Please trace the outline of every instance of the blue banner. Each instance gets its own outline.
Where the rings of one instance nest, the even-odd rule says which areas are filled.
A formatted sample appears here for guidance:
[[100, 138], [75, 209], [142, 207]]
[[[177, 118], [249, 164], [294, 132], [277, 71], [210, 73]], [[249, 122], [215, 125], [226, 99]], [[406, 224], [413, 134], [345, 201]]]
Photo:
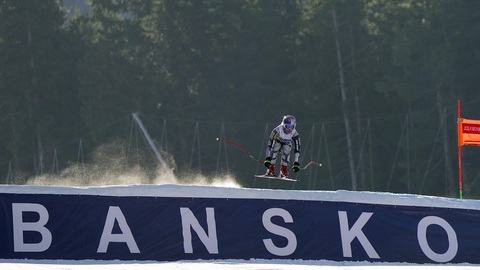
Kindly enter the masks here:
[[416, 263], [480, 263], [480, 211], [476, 210], [327, 201], [281, 199], [203, 198], [113, 196], [87, 195], [19, 194], [1, 193], [0, 198], [0, 258], [56, 259], [147, 260], [167, 261], [174, 260], [215, 259], [295, 259], [312, 260], [405, 262]]

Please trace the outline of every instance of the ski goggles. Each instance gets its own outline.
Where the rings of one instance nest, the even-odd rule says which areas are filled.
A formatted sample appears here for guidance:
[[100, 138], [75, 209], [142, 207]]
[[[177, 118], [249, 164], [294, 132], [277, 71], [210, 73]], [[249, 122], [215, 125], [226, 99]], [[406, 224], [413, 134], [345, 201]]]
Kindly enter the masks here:
[[286, 124], [284, 125], [286, 129], [293, 130], [294, 129], [294, 125], [292, 124]]

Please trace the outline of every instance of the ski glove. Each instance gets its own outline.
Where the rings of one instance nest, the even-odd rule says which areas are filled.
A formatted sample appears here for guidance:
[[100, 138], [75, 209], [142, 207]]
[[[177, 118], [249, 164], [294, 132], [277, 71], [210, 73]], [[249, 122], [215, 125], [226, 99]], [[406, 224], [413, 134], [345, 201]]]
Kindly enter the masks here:
[[264, 166], [268, 168], [272, 165], [271, 160], [272, 162], [272, 158], [271, 157], [267, 157], [266, 159], [265, 157]]
[[300, 164], [298, 162], [294, 162], [293, 167], [292, 165], [292, 170], [295, 174], [296, 173], [300, 170]]

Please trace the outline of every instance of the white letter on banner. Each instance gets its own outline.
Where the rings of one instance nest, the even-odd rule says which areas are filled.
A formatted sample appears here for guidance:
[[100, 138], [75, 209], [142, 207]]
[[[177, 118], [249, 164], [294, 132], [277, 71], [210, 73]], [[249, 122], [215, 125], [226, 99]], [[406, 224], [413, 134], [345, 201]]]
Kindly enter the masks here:
[[182, 231], [184, 242], [184, 253], [193, 253], [192, 236], [190, 228], [194, 230], [210, 254], [219, 254], [218, 245], [216, 229], [216, 224], [214, 214], [214, 208], [208, 208], [207, 206], [206, 211], [207, 218], [208, 236], [207, 234], [200, 225], [193, 213], [189, 208], [180, 208], [180, 210], [182, 221]]
[[346, 211], [338, 211], [339, 220], [340, 224], [340, 229], [342, 242], [343, 256], [346, 257], [352, 257], [351, 242], [356, 238], [357, 238], [369, 257], [378, 259], [380, 258], [378, 254], [373, 247], [365, 235], [362, 230], [363, 227], [374, 213], [362, 213], [358, 219], [353, 226], [349, 230], [348, 223], [348, 219]]
[[[97, 253], [106, 253], [108, 246], [110, 242], [125, 242], [129, 249], [130, 253], [140, 253], [139, 249], [135, 241], [132, 233], [121, 210], [119, 206], [110, 206], [107, 215], [106, 220], [103, 231], [97, 251]], [[113, 234], [112, 231], [114, 226], [115, 220], [117, 221], [122, 234]]]
[[284, 248], [275, 246], [275, 245], [271, 239], [263, 239], [266, 249], [271, 253], [278, 256], [286, 256], [291, 255], [295, 251], [297, 246], [297, 242], [296, 235], [291, 231], [283, 227], [277, 225], [271, 222], [271, 218], [274, 216], [278, 216], [282, 217], [284, 221], [289, 223], [293, 223], [293, 219], [290, 213], [284, 209], [278, 208], [272, 208], [265, 211], [262, 217], [262, 221], [265, 228], [270, 232], [277, 235], [284, 236], [288, 241], [287, 245]]
[[[14, 242], [14, 252], [42, 252], [48, 249], [52, 242], [52, 234], [45, 226], [49, 218], [49, 214], [47, 210], [43, 205], [30, 203], [12, 203], [13, 234]], [[43, 239], [38, 243], [24, 243], [24, 231], [31, 231], [40, 233]], [[23, 222], [23, 212], [36, 212], [39, 216], [39, 220], [36, 222]]]
[[[454, 230], [448, 222], [443, 219], [439, 217], [433, 216], [424, 217], [419, 223], [417, 230], [417, 236], [419, 244], [422, 250], [427, 257], [436, 262], [443, 263], [448, 262], [453, 259], [456, 255], [458, 250], [458, 243], [456, 234]], [[427, 227], [434, 224], [443, 228], [447, 233], [449, 246], [446, 252], [442, 254], [437, 253], [432, 250], [429, 245], [427, 241]]]

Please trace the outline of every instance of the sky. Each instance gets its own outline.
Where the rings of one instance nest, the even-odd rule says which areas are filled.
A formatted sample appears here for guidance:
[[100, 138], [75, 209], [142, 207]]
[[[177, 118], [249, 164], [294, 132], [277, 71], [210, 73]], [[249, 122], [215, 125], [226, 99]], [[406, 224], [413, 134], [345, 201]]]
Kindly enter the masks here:
[[[396, 263], [349, 262], [288, 260], [217, 260], [207, 261], [203, 260], [191, 261], [160, 262], [150, 261], [110, 261], [80, 260], [76, 261], [56, 260], [11, 260], [1, 259], [0, 264], [0, 270], [15, 270], [19, 269], [40, 270], [99, 270], [119, 269], [132, 270], [169, 269], [186, 269], [207, 270], [234, 269], [282, 270], [293, 269], [297, 270], [310, 269], [335, 270], [352, 270], [375, 269], [400, 270], [434, 269], [439, 270], [453, 269], [455, 270], [480, 269], [480, 265], [464, 264], [418, 264]], [[315, 191], [253, 189], [240, 187], [229, 179], [223, 182], [219, 181], [205, 185], [160, 184], [154, 185], [139, 184], [115, 186], [89, 186], [85, 187], [57, 186], [42, 186], [36, 185], [18, 186], [12, 185], [2, 186], [2, 192], [9, 193], [38, 193], [73, 194], [89, 194], [123, 196], [159, 196], [182, 197], [219, 197], [219, 195], [229, 198], [275, 198], [279, 196], [290, 199], [300, 198], [316, 200], [320, 193]], [[464, 200], [407, 194], [399, 194], [372, 192], [359, 192], [341, 190], [337, 191], [321, 191], [322, 200], [331, 201], [343, 201], [365, 203], [376, 203], [398, 205], [409, 205], [457, 208], [480, 209], [480, 201], [474, 200]]]

